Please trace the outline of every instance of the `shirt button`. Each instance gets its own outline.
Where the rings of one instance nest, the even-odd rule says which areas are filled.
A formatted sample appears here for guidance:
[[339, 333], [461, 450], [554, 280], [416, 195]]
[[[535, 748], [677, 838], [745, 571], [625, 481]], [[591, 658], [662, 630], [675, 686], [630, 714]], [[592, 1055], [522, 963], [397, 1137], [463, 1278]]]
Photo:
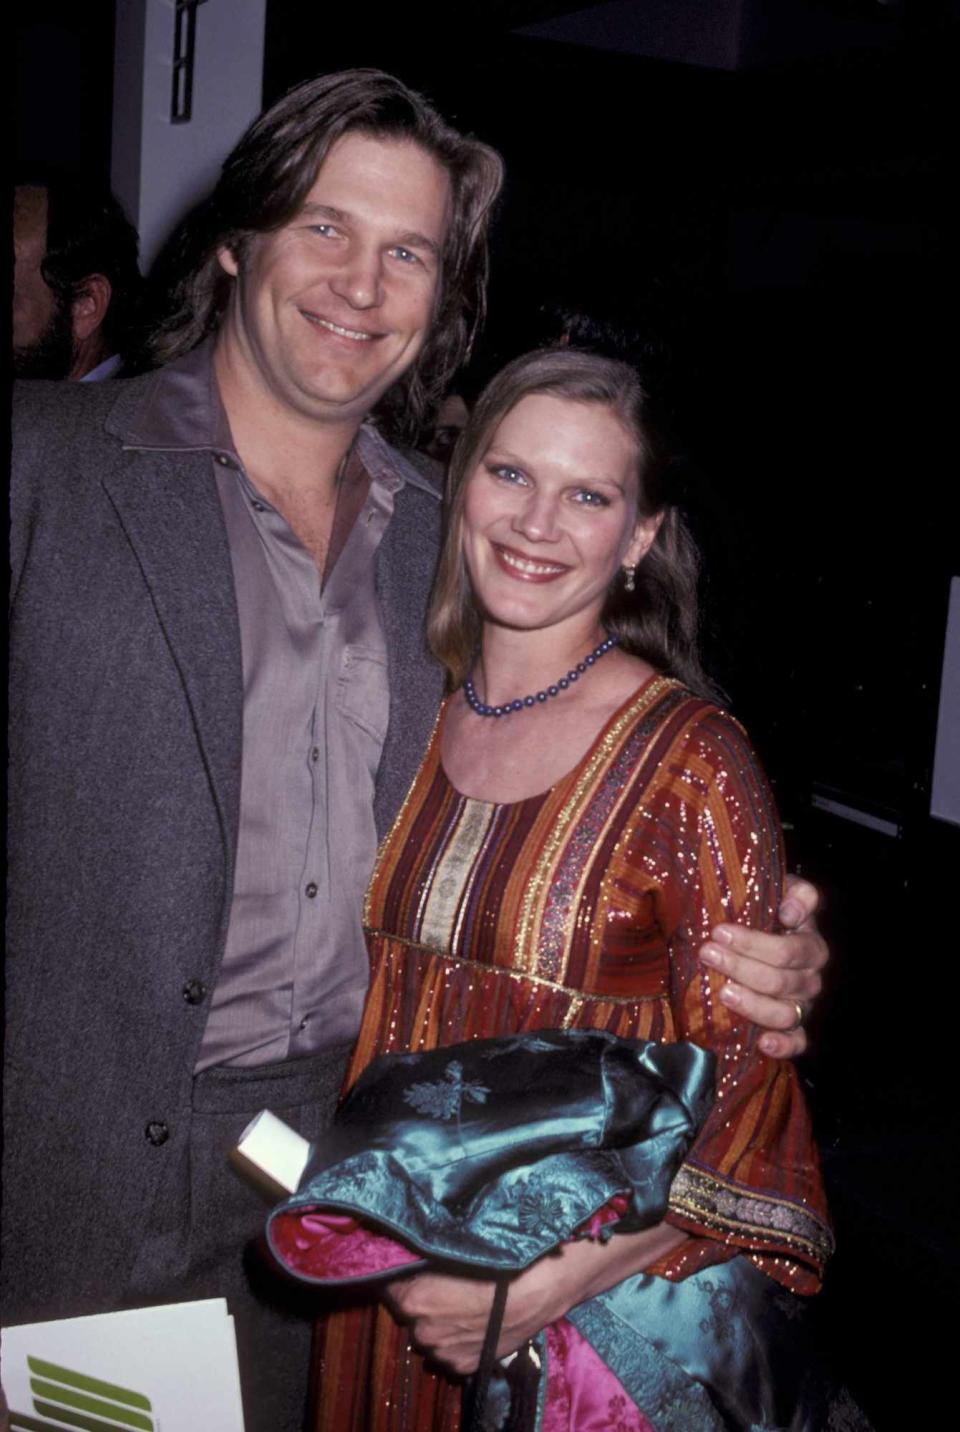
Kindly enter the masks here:
[[311, 751], [311, 761], [315, 763], [318, 762], [320, 756], [320, 752], [318, 747], [313, 747]]
[[304, 1016], [299, 1023], [299, 1027], [300, 1031], [305, 1030], [309, 1022], [309, 1016]]
[[166, 1123], [159, 1121], [151, 1121], [146, 1125], [145, 1132], [145, 1136], [147, 1140], [151, 1145], [159, 1147], [166, 1143], [169, 1137], [169, 1129]]
[[196, 1005], [202, 1002], [206, 993], [206, 987], [204, 983], [197, 979], [190, 979], [182, 986], [182, 994], [184, 1001], [190, 1005]]
[[226, 454], [220, 453], [215, 454], [215, 461], [220, 465], [226, 467], [232, 467], [233, 465], [231, 459]]
[[266, 509], [265, 505], [261, 502], [255, 499], [250, 502], [255, 511], [263, 513]]
[[314, 882], [311, 881], [306, 885], [305, 890], [307, 897], [311, 899], [315, 898], [318, 893], [318, 885]]

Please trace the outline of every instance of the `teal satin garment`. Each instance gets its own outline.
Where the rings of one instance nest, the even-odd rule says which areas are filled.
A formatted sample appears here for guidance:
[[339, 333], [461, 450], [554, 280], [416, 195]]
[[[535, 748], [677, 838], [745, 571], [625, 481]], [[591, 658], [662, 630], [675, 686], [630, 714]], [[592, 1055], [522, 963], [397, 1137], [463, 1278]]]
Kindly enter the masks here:
[[[495, 1275], [515, 1273], [571, 1237], [616, 1195], [629, 1196], [629, 1211], [599, 1235], [651, 1226], [663, 1217], [673, 1176], [713, 1102], [713, 1056], [691, 1044], [622, 1040], [601, 1031], [543, 1031], [376, 1060], [364, 1071], [312, 1153], [302, 1188], [271, 1214], [267, 1238], [283, 1263], [270, 1232], [278, 1215], [317, 1209], [343, 1212], [393, 1235], [428, 1261]], [[807, 1333], [808, 1301], [791, 1294], [740, 1256], [676, 1282], [640, 1274], [570, 1311], [568, 1318], [658, 1432], [870, 1432], [856, 1406], [831, 1380]], [[548, 1349], [541, 1333], [526, 1381], [499, 1365], [475, 1387], [475, 1426], [535, 1432], [543, 1417]], [[308, 1282], [335, 1283], [337, 1277], [314, 1277], [287, 1267]]]
[[568, 1313], [568, 1318], [597, 1351], [655, 1427], [666, 1432], [711, 1432], [734, 1428], [752, 1432], [869, 1432], [869, 1424], [847, 1393], [838, 1386], [822, 1356], [811, 1323], [816, 1304], [777, 1285], [742, 1256], [675, 1282], [639, 1274]]
[[568, 1238], [616, 1194], [630, 1196], [630, 1210], [615, 1226], [623, 1232], [650, 1226], [664, 1215], [671, 1182], [713, 1099], [714, 1056], [692, 1044], [624, 1040], [600, 1031], [547, 1031], [470, 1043], [416, 1054], [382, 1056], [364, 1071], [314, 1149], [300, 1190], [271, 1214], [268, 1237], [276, 1214], [314, 1208], [347, 1212], [390, 1232], [428, 1258], [490, 1271], [519, 1271]]

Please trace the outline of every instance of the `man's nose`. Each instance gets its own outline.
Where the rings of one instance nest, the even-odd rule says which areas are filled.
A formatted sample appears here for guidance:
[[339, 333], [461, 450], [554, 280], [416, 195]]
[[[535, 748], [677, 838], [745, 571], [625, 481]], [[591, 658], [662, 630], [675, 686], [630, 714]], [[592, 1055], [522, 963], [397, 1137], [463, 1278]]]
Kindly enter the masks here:
[[382, 268], [380, 253], [372, 248], [358, 247], [351, 250], [342, 266], [335, 274], [331, 282], [332, 290], [353, 308], [366, 309], [378, 306], [382, 301]]

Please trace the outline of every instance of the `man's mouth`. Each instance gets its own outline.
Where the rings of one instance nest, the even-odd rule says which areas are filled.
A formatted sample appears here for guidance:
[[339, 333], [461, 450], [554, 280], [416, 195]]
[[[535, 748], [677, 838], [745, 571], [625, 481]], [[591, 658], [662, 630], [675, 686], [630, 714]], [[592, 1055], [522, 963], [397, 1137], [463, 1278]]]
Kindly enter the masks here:
[[301, 310], [306, 318], [312, 323], [340, 337], [359, 342], [371, 341], [380, 335], [360, 330], [355, 330], [338, 324], [305, 310]]
[[521, 577], [534, 580], [546, 580], [564, 574], [568, 569], [567, 565], [542, 561], [525, 556], [495, 542], [493, 548], [502, 565], [509, 571]]

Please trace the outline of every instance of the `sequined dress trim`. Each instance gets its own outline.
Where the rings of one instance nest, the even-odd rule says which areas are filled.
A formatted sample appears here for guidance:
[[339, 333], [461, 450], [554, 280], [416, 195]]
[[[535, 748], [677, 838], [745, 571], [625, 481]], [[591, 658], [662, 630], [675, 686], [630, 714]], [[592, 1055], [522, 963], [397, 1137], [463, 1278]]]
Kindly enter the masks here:
[[706, 1170], [697, 1169], [689, 1160], [678, 1171], [671, 1188], [669, 1209], [681, 1219], [688, 1218], [698, 1227], [714, 1228], [719, 1234], [734, 1234], [739, 1241], [774, 1239], [778, 1245], [786, 1244], [802, 1256], [815, 1262], [824, 1262], [834, 1252], [834, 1239], [829, 1226], [812, 1212], [794, 1202], [763, 1195], [721, 1179]]

